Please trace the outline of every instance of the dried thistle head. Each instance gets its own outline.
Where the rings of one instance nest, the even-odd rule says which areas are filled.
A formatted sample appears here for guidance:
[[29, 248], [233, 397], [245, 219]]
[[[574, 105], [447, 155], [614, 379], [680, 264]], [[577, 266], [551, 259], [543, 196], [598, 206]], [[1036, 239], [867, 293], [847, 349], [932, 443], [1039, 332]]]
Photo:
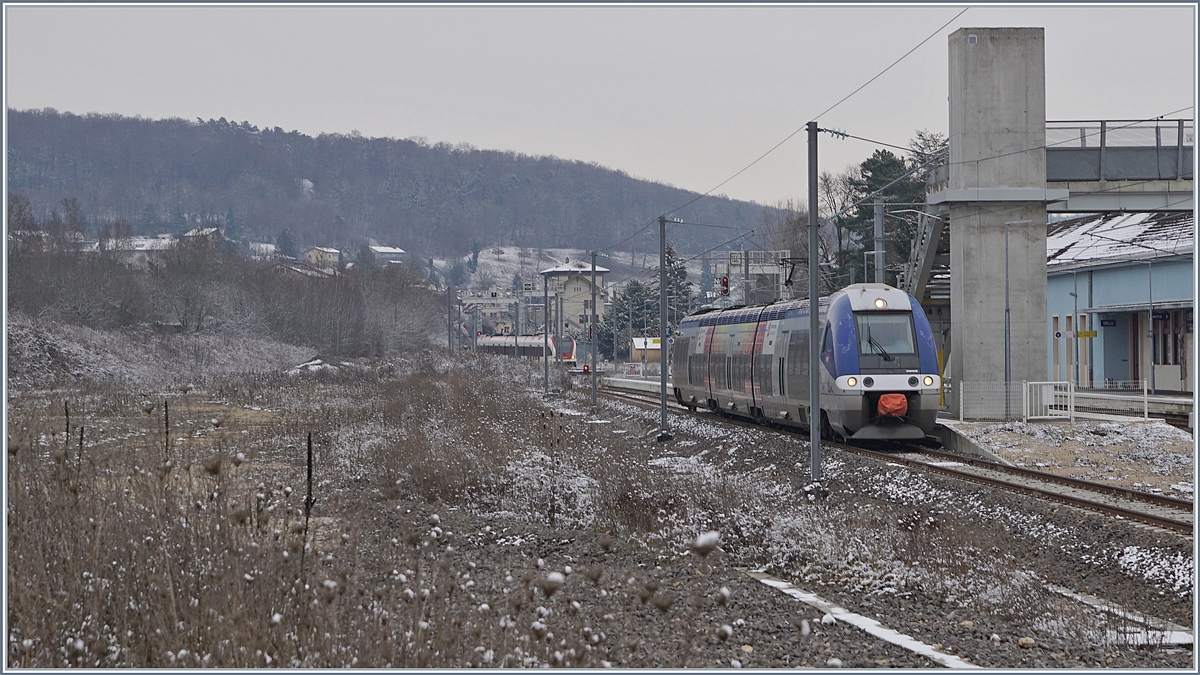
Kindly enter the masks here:
[[659, 594], [654, 596], [652, 603], [660, 612], [665, 613], [669, 610], [675, 599], [674, 595], [667, 594]]
[[214, 476], [219, 475], [221, 472], [223, 461], [223, 456], [219, 453], [211, 456], [203, 462], [202, 466], [207, 473]]
[[723, 586], [717, 593], [715, 599], [719, 605], [724, 606], [728, 604], [731, 594], [730, 590], [726, 587]]
[[720, 539], [720, 534], [716, 531], [710, 531], [699, 535], [692, 545], [692, 550], [702, 557], [705, 557], [715, 549]]
[[603, 566], [595, 565], [586, 568], [583, 570], [584, 576], [595, 584], [598, 584], [604, 572]]
[[547, 597], [551, 597], [560, 589], [565, 585], [565, 576], [559, 572], [551, 572], [538, 582], [541, 589]]

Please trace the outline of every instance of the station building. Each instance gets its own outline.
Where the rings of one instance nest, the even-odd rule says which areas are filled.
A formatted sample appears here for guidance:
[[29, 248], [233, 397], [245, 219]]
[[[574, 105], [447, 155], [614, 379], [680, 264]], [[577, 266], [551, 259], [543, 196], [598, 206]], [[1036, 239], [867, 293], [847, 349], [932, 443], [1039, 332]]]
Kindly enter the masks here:
[[1111, 213], [1091, 215], [1049, 223], [1047, 237], [1048, 375], [1052, 381], [1074, 381], [1084, 387], [1145, 379], [1153, 393], [1189, 393], [1195, 391], [1196, 348], [1194, 337], [1194, 304], [1193, 289], [1195, 226], [1193, 213]]
[[[582, 260], [567, 261], [563, 264], [539, 271], [547, 280], [551, 302], [557, 303], [558, 308], [551, 306], [551, 314], [559, 318], [553, 320], [557, 334], [564, 335], [578, 332], [586, 335], [589, 313], [595, 313], [597, 324], [604, 322], [608, 292], [604, 286], [604, 276], [610, 270], [596, 265], [596, 306], [592, 308], [592, 267], [590, 262]], [[542, 289], [534, 287], [531, 292], [540, 301]]]

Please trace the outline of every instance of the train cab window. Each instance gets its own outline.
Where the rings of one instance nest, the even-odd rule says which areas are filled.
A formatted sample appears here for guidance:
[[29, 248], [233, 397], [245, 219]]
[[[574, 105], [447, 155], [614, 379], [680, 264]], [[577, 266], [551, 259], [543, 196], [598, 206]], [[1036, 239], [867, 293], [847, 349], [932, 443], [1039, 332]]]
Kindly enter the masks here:
[[891, 356], [900, 354], [909, 355], [916, 353], [915, 341], [911, 315], [907, 313], [870, 313], [855, 313], [860, 355], [879, 355], [890, 361]]

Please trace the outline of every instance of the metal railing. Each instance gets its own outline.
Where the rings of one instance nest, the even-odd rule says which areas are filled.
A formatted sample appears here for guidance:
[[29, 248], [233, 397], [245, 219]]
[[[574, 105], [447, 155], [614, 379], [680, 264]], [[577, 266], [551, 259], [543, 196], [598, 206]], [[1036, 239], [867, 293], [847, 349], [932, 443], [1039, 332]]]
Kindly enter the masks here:
[[1121, 120], [1046, 121], [1046, 148], [1152, 147], [1194, 147], [1194, 125], [1192, 120], [1176, 119], [1151, 121]]
[[1073, 421], [1078, 417], [1106, 418], [1113, 417], [1149, 417], [1149, 403], [1147, 380], [1132, 381], [1107, 381], [1096, 386], [1078, 387], [1073, 381], [971, 382], [956, 382], [960, 421], [998, 421], [1059, 419]]
[[1046, 169], [1048, 182], [1124, 180], [1187, 180], [1192, 178], [1192, 157], [1194, 146], [1194, 124], [1189, 120], [1173, 120], [1136, 121], [1114, 120], [1046, 122]]

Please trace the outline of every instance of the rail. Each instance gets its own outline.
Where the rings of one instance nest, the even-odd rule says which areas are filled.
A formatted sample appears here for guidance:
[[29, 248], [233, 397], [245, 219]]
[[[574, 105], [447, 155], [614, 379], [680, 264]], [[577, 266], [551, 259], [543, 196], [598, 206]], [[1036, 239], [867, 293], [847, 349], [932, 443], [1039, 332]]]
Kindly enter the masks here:
[[[897, 454], [833, 442], [825, 442], [830, 447], [879, 459], [886, 462], [939, 473], [983, 485], [1032, 495], [1042, 498], [1190, 535], [1194, 529], [1193, 523], [1133, 508], [1129, 508], [1026, 484], [998, 479], [959, 470], [949, 466], [907, 458]], [[1048, 483], [1059, 483], [1090, 492], [1117, 496], [1132, 501], [1145, 502], [1189, 513], [1194, 512], [1194, 506], [1184, 501], [1055, 475], [1022, 468], [1003, 466], [980, 460], [953, 455], [954, 460], [1011, 474], [1016, 474]], [[644, 398], [645, 392], [624, 392], [609, 390], [606, 395], [647, 405], [655, 405]], [[722, 417], [721, 421], [734, 425], [759, 428], [759, 424], [746, 420], [739, 420]], [[708, 417], [711, 413], [689, 411], [672, 403], [672, 408], [684, 414]], [[929, 452], [927, 448], [920, 448], [921, 453]], [[783, 433], [799, 433], [787, 430]]]

